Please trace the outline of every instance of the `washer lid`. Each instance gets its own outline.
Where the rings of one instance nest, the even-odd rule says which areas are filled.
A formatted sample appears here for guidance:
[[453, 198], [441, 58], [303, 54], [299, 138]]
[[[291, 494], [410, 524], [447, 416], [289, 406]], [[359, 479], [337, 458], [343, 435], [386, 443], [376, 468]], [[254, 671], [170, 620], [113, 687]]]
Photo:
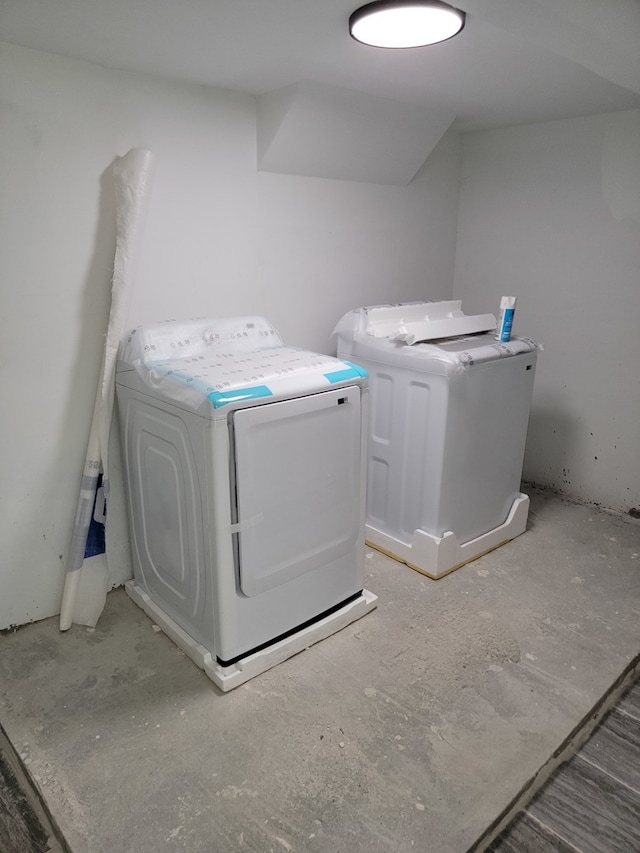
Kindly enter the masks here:
[[161, 323], [139, 327], [133, 331], [123, 346], [121, 360], [123, 367], [135, 370], [149, 388], [172, 400], [186, 404], [189, 408], [200, 409], [204, 404], [219, 409], [230, 405], [239, 406], [308, 394], [345, 384], [362, 384], [368, 373], [362, 368], [329, 356], [284, 345], [278, 332], [263, 317], [240, 317], [219, 319]]

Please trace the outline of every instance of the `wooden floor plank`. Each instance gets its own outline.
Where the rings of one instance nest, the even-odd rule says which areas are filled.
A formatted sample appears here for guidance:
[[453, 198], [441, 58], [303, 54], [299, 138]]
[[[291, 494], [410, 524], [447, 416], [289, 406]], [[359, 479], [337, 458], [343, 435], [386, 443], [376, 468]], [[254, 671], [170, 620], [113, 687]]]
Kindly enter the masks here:
[[513, 823], [505, 831], [488, 849], [487, 853], [577, 853], [576, 848], [570, 845], [548, 828], [538, 822], [525, 812], [520, 812]]
[[614, 709], [594, 732], [579, 754], [581, 758], [593, 764], [640, 795], [640, 721]]
[[550, 781], [529, 806], [526, 812], [585, 853], [627, 853], [640, 850], [640, 796], [616, 781], [603, 771], [584, 760], [579, 755], [560, 768]]
[[45, 853], [49, 850], [48, 835], [41, 826], [37, 817], [19, 786], [17, 779], [8, 765], [0, 754], [0, 852], [5, 853]]
[[640, 681], [637, 681], [630, 689], [621, 700], [618, 705], [617, 708], [624, 713], [640, 721]]

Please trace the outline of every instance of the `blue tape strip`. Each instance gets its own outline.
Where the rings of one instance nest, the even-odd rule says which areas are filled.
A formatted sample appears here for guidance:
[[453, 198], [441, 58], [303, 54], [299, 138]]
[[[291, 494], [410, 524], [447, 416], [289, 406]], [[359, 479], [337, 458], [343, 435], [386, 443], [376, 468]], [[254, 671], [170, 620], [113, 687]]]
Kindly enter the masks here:
[[266, 385], [242, 388], [226, 392], [219, 392], [215, 391], [208, 394], [208, 398], [211, 402], [214, 408], [219, 408], [230, 403], [259, 398], [267, 397], [274, 395]]
[[367, 370], [358, 365], [345, 361], [344, 364], [348, 365], [347, 369], [341, 370], [326, 374], [324, 375], [332, 384], [358, 378], [367, 378], [368, 374]]

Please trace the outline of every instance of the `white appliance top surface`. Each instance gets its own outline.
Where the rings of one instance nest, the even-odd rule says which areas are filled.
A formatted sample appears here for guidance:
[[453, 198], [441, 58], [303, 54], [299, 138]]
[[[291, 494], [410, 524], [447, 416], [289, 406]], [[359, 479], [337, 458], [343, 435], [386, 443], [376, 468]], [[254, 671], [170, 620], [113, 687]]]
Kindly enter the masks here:
[[214, 409], [255, 401], [267, 402], [266, 398], [279, 399], [326, 390], [348, 382], [361, 384], [367, 375], [365, 370], [347, 362], [322, 354], [284, 345], [280, 334], [263, 317], [239, 317], [232, 318], [174, 321], [142, 326], [132, 331], [121, 350], [120, 371], [134, 369], [149, 388], [173, 400], [185, 403], [191, 408], [198, 408], [208, 400]]
[[457, 373], [479, 364], [543, 349], [541, 345], [525, 337], [514, 337], [508, 342], [501, 342], [495, 339], [496, 318], [493, 314], [463, 315], [460, 301], [453, 300], [444, 302], [421, 302], [364, 307], [350, 311], [342, 317], [332, 334], [337, 340], [337, 350], [340, 355], [347, 355], [355, 360], [373, 358], [384, 363], [411, 363], [414, 368], [445, 375]]

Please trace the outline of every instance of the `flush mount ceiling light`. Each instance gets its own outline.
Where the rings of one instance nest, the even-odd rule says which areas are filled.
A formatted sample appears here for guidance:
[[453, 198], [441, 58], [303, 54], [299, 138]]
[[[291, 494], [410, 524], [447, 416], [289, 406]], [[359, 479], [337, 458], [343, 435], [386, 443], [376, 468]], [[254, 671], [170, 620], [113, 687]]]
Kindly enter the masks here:
[[439, 0], [376, 0], [356, 10], [349, 18], [349, 32], [355, 40], [371, 46], [387, 48], [407, 48], [425, 46], [447, 40], [462, 30], [465, 22], [465, 13]]

